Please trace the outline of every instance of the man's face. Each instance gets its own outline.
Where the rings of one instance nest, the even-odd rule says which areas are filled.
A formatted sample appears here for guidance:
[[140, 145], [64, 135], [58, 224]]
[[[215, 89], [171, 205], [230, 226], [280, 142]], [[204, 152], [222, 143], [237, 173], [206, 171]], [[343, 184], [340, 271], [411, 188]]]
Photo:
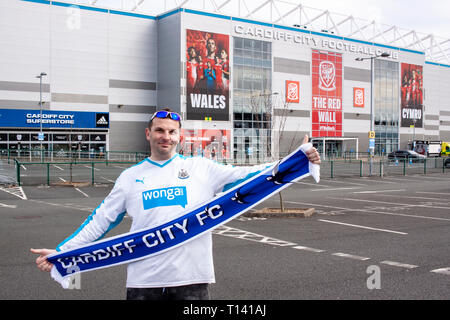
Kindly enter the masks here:
[[152, 122], [151, 128], [146, 128], [145, 132], [146, 134], [146, 139], [149, 141], [151, 150], [151, 158], [158, 161], [167, 160], [173, 157], [176, 151], [176, 148], [180, 140], [180, 125], [178, 121], [173, 120], [169, 118], [154, 118]]
[[208, 39], [207, 44], [207, 49], [209, 53], [215, 52], [216, 48], [215, 40], [213, 39]]

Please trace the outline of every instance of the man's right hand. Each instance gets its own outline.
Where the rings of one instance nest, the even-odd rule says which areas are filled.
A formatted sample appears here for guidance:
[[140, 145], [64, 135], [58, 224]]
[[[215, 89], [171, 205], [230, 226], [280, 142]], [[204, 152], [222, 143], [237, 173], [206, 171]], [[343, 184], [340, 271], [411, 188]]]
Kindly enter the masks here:
[[57, 252], [56, 250], [52, 249], [32, 249], [31, 247], [30, 251], [35, 254], [39, 254], [39, 256], [36, 260], [37, 267], [41, 270], [44, 271], [50, 272], [53, 266], [53, 264], [49, 262], [48, 263], [47, 256], [49, 255]]

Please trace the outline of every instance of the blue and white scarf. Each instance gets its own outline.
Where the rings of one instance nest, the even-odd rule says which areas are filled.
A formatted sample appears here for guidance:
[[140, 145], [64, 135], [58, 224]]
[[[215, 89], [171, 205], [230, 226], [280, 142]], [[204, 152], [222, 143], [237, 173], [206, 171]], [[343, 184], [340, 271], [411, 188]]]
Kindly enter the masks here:
[[[51, 274], [53, 278], [67, 288], [71, 276], [76, 273], [89, 271], [114, 266], [147, 258], [175, 248], [216, 228], [239, 216], [273, 195], [289, 186], [294, 182], [312, 175], [318, 183], [320, 178], [320, 167], [309, 162], [305, 153], [312, 145], [308, 143], [300, 147], [279, 162], [251, 178], [227, 191], [219, 194], [209, 201], [200, 205], [193, 209], [188, 210], [178, 218], [159, 226], [127, 233], [98, 241], [72, 249], [56, 253], [48, 256], [48, 261], [54, 264]], [[170, 236], [162, 237], [162, 231]]]

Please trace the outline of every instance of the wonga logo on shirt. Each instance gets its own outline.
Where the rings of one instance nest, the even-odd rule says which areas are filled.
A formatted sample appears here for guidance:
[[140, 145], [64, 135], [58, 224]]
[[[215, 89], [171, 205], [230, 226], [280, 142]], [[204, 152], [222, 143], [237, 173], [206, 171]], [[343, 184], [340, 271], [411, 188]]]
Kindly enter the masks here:
[[173, 187], [157, 189], [145, 191], [142, 194], [144, 210], [146, 210], [157, 207], [168, 206], [181, 205], [184, 209], [187, 204], [186, 186], [181, 186], [179, 187]]

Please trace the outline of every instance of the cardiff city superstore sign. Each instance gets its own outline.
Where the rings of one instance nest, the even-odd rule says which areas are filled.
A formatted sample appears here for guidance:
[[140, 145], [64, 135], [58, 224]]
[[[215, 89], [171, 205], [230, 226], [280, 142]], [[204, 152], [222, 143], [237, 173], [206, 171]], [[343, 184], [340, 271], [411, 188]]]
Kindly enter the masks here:
[[375, 48], [372, 46], [367, 46], [359, 44], [350, 43], [346, 41], [337, 38], [328, 38], [326, 34], [322, 37], [315, 37], [311, 34], [305, 34], [301, 32], [292, 32], [281, 30], [277, 30], [273, 28], [264, 28], [259, 26], [235, 24], [233, 29], [235, 34], [240, 35], [249, 36], [262, 39], [263, 40], [275, 40], [289, 42], [296, 44], [307, 45], [316, 48], [321, 48], [346, 52], [349, 52], [374, 56], [375, 55], [379, 55], [383, 53], [389, 53], [391, 59], [398, 60], [399, 58], [399, 52], [396, 50], [387, 50], [387, 48]]
[[17, 128], [40, 128], [42, 123], [42, 128], [87, 128], [91, 129], [102, 128], [109, 128], [109, 113], [86, 112], [43, 110], [35, 110], [13, 109], [0, 109], [0, 127]]

